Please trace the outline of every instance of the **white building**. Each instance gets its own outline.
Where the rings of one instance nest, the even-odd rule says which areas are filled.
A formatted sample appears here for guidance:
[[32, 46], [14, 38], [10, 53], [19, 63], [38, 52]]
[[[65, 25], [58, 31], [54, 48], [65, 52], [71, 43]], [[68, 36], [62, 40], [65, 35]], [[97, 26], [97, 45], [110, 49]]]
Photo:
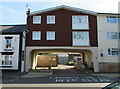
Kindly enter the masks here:
[[0, 42], [2, 43], [0, 43], [2, 46], [0, 48], [0, 69], [7, 70], [17, 70], [23, 72], [24, 70], [24, 56], [25, 46], [25, 42], [26, 34], [25, 36], [27, 29], [26, 31], [26, 27], [25, 25], [21, 25], [9, 26], [3, 25], [5, 26], [0, 26], [0, 32], [1, 30], [2, 34], [0, 34]]
[[[97, 19], [98, 27], [97, 25], [98, 31], [98, 55], [99, 63], [100, 71], [107, 72], [115, 72], [119, 71], [119, 62], [120, 62], [118, 58], [119, 55], [120, 57], [120, 48], [117, 46], [119, 46], [118, 43], [120, 40], [120, 32], [118, 30], [118, 15], [116, 14], [99, 14], [97, 15]], [[103, 57], [100, 56], [101, 52], [103, 55]]]

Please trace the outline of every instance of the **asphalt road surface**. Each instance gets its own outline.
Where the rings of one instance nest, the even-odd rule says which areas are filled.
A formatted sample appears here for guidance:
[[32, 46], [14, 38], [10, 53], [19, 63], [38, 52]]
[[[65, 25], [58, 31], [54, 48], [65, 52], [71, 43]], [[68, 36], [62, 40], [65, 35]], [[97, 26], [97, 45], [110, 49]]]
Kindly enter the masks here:
[[23, 77], [24, 75], [22, 76], [10, 78], [3, 78], [3, 84], [11, 83], [12, 84], [23, 84], [21, 83], [28, 84], [32, 84], [47, 83], [110, 83], [115, 81], [118, 80], [118, 77], [109, 76], [105, 76], [95, 75], [94, 72], [90, 71], [91, 70], [85, 71], [80, 71], [73, 69], [67, 69], [69, 70], [65, 69], [65, 70], [63, 69], [61, 70], [53, 70], [53, 74], [51, 75], [40, 77], [42, 76], [38, 73], [40, 72], [35, 72], [30, 76], [29, 77], [26, 73], [25, 77]]

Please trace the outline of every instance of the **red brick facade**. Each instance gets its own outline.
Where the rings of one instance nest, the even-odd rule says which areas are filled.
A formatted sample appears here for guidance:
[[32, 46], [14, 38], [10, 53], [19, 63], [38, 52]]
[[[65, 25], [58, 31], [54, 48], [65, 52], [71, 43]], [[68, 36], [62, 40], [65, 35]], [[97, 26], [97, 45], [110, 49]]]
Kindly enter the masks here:
[[[89, 28], [91, 29], [85, 30], [78, 30], [81, 31], [88, 31], [89, 33], [90, 42], [90, 46], [94, 46], [96, 47], [98, 46], [97, 35], [97, 16], [83, 13], [74, 11], [67, 10], [63, 9], [58, 9], [60, 10], [56, 10], [43, 13], [39, 14], [37, 14], [34, 16], [41, 15], [41, 24], [33, 24], [33, 16], [30, 15], [28, 18], [28, 25], [29, 33], [27, 33], [27, 37], [26, 44], [28, 46], [72, 46], [72, 15], [88, 15], [89, 23]], [[41, 31], [41, 40], [32, 40], [32, 31]], [[55, 33], [55, 40], [46, 40], [46, 32], [49, 31], [55, 31], [56, 35]], [[55, 24], [47, 24], [47, 15], [55, 15]]]

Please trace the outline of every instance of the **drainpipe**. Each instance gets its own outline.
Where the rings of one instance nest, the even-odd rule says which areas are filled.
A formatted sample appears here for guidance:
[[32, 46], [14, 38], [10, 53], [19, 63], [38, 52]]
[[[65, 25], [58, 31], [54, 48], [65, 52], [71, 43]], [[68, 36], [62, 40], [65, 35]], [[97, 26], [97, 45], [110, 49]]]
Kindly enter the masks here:
[[26, 28], [28, 31], [25, 31], [25, 46], [24, 55], [25, 53], [24, 58], [24, 72], [26, 72], [26, 38], [27, 36], [26, 35], [29, 31], [29, 19], [30, 13], [30, 9], [28, 9], [27, 14], [26, 12], [27, 17], [26, 21], [27, 19]]
[[101, 53], [100, 53], [102, 66], [102, 74], [103, 72], [103, 68], [104, 70], [103, 66], [104, 68], [103, 61], [103, 55], [102, 50], [101, 48]]
[[28, 31], [29, 29], [29, 18], [30, 14], [30, 10], [29, 8], [26, 14], [27, 16], [27, 24], [26, 25]]

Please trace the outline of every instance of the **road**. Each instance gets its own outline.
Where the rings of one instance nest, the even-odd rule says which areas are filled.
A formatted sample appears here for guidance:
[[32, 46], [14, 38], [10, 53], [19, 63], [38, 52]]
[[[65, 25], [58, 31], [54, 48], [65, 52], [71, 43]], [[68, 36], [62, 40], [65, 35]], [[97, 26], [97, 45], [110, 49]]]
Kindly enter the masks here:
[[[60, 87], [67, 87], [68, 89], [72, 89], [74, 86], [74, 89], [78, 89], [79, 86], [79, 89], [100, 89], [105, 86], [112, 82], [116, 81], [117, 79], [118, 81], [118, 76], [112, 76], [115, 74], [106, 73], [102, 74], [98, 73], [95, 73], [91, 70], [85, 70], [79, 71], [73, 68], [67, 69], [53, 69], [53, 74], [46, 72], [46, 73], [38, 71], [32, 71], [26, 74], [21, 75], [13, 73], [13, 76], [11, 77], [7, 76], [9, 77], [4, 77], [2, 83], [3, 81], [3, 86], [7, 88], [2, 88], [5, 89], [15, 89], [17, 88], [11, 88], [14, 87], [20, 87], [18, 88], [16, 89], [24, 89], [24, 88], [19, 88], [24, 86], [25, 88], [26, 89], [28, 89], [28, 88], [28, 87], [32, 87], [33, 88], [29, 88], [30, 89], [38, 89], [38, 87], [42, 87], [42, 89], [48, 89], [48, 87], [52, 89], [56, 89], [54, 88], [59, 87], [59, 89], [65, 89]], [[16, 76], [17, 75], [19, 76]]]

